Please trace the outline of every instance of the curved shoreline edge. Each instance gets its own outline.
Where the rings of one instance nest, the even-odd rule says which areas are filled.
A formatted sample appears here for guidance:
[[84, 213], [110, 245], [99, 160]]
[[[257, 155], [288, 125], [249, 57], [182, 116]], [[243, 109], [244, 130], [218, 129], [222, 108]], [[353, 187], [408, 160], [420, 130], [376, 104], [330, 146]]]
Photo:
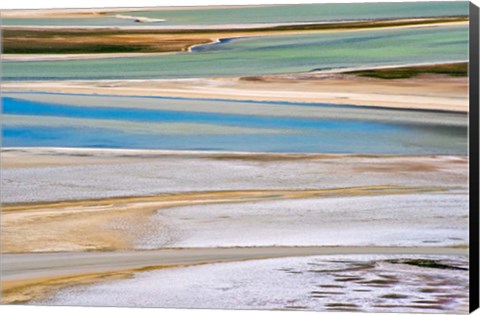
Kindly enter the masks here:
[[[137, 273], [168, 268], [189, 267], [207, 264], [238, 262], [279, 258], [319, 256], [326, 255], [439, 255], [468, 256], [468, 248], [434, 247], [400, 247], [364, 246], [284, 247], [241, 247], [219, 248], [165, 249], [164, 250], [103, 253], [88, 252], [72, 253], [28, 254], [2, 254], [2, 270], [10, 275], [2, 277], [2, 303], [28, 303], [34, 299], [38, 301], [47, 298], [59, 290], [78, 285], [91, 285], [96, 283], [130, 278]], [[165, 262], [159, 264], [159, 259]], [[16, 279], [15, 274], [20, 274]]]
[[[153, 29], [121, 27], [79, 27], [75, 26], [69, 27], [18, 27], [4, 27], [4, 36], [5, 46], [15, 42], [15, 37], [11, 38], [7, 31], [40, 32], [55, 32], [82, 31], [90, 33], [94, 32], [111, 31], [124, 35], [142, 33], [155, 37], [160, 35], [179, 36], [197, 36], [198, 38], [180, 48], [173, 49], [168, 51], [148, 51], [126, 52], [98, 53], [86, 51], [82, 52], [61, 54], [44, 52], [45, 53], [2, 53], [2, 61], [10, 62], [19, 61], [27, 62], [32, 61], [68, 60], [118, 58], [126, 58], [146, 55], [188, 53], [193, 53], [195, 48], [221, 43], [232, 39], [248, 37], [248, 38], [257, 37], [325, 33], [350, 32], [358, 32], [381, 29], [383, 30], [394, 29], [424, 28], [428, 27], [445, 26], [468, 25], [468, 18], [461, 17], [449, 18], [402, 19], [367, 21], [340, 23], [315, 23], [284, 25], [277, 25], [258, 28], [235, 28], [223, 29], [219, 28], [205, 29], [185, 28], [165, 29], [159, 28]], [[4, 52], [10, 48], [4, 47]], [[32, 38], [36, 37], [31, 34]]]

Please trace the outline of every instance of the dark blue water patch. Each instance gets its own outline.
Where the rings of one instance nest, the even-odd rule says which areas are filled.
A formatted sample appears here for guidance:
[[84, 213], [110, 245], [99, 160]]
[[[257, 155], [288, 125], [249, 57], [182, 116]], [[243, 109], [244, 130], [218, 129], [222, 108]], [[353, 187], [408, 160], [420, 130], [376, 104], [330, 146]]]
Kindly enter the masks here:
[[70, 147], [117, 148], [123, 148], [123, 137], [118, 133], [104, 132], [105, 130], [101, 128], [86, 128], [82, 129], [76, 128], [63, 128], [41, 127], [16, 127], [4, 126], [2, 130], [3, 144], [5, 147], [14, 146], [37, 147], [35, 146]]
[[220, 45], [228, 43], [234, 40], [241, 39], [239, 38], [222, 38], [218, 39], [218, 42], [203, 44], [198, 45], [190, 47], [190, 51], [196, 53], [202, 52], [206, 52], [214, 50]]
[[185, 123], [220, 124], [226, 126], [246, 127], [257, 128], [280, 128], [297, 129], [332, 130], [336, 129], [361, 131], [371, 129], [383, 132], [394, 132], [398, 129], [405, 128], [400, 125], [387, 124], [378, 122], [343, 120], [330, 120], [310, 119], [291, 117], [280, 117], [211, 113], [162, 110], [155, 110], [131, 108], [99, 107], [94, 107], [88, 106], [84, 107], [41, 103], [6, 97], [3, 100], [3, 114], [74, 118], [85, 119], [120, 120], [139, 122]]

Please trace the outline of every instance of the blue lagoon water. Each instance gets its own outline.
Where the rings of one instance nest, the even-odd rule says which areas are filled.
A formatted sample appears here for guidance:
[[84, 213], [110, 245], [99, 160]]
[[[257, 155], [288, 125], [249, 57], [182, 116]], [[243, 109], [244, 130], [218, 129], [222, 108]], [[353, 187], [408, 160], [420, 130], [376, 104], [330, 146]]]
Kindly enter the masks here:
[[[338, 117], [351, 117], [346, 119], [330, 117], [309, 118], [292, 115], [278, 116], [271, 115], [239, 114], [178, 110], [174, 106], [169, 110], [152, 109], [135, 107], [91, 106], [39, 102], [12, 97], [3, 97], [3, 146], [34, 146], [122, 148], [240, 151], [382, 154], [466, 154], [467, 146], [467, 115], [457, 113], [427, 112], [423, 111], [426, 123], [369, 119], [368, 112], [374, 113], [380, 109], [346, 106], [334, 106], [322, 104], [268, 103], [279, 108], [283, 106], [313, 106], [316, 112], [338, 110]], [[363, 113], [358, 118], [342, 115], [342, 111]], [[193, 104], [198, 100], [171, 98], [172, 102], [189, 102]], [[451, 118], [464, 123], [436, 123], [444, 118], [447, 122]], [[394, 110], [398, 112], [411, 113], [412, 117], [418, 114], [414, 111]], [[260, 102], [248, 102], [260, 107], [268, 104]], [[157, 98], [164, 102], [169, 102], [169, 98]], [[236, 101], [234, 106], [242, 106], [242, 102]], [[132, 105], [137, 98], [131, 98]], [[219, 101], [211, 100], [212, 104]]]

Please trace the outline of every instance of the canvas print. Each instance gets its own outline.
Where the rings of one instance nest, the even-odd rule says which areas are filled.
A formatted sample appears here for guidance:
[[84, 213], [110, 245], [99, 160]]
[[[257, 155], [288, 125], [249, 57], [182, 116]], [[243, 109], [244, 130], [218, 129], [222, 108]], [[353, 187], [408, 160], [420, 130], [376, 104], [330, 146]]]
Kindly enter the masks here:
[[469, 2], [366, 3], [82, 9], [2, 10], [2, 31], [1, 268], [2, 302], [8, 304], [339, 311], [466, 313], [469, 307], [468, 65], [469, 53]]

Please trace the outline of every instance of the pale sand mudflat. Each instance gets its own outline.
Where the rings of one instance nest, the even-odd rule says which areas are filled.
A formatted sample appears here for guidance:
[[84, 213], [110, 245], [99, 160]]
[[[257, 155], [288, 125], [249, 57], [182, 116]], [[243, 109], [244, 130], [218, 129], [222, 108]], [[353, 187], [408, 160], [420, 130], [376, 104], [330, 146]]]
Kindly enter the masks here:
[[[156, 270], [135, 274], [132, 278], [61, 290], [48, 299], [41, 301], [33, 301], [31, 304], [100, 306], [187, 307], [192, 308], [255, 309], [338, 311], [407, 312], [450, 313], [459, 314], [468, 312], [468, 258], [454, 255], [351, 255], [324, 255], [304, 257], [293, 257], [213, 264]], [[414, 265], [420, 261], [443, 265], [446, 269]]]
[[[2, 218], [2, 247], [4, 252], [55, 252], [31, 254], [27, 260], [33, 262], [32, 266], [14, 263], [15, 268], [27, 267], [33, 272], [55, 272], [29, 276], [29, 271], [19, 271], [18, 276], [2, 283], [2, 303], [20, 303], [47, 298], [57, 290], [69, 287], [130, 278], [136, 273], [160, 268], [239, 260], [321, 254], [353, 254], [357, 253], [396, 254], [466, 254], [465, 244], [434, 247], [430, 243], [419, 246], [399, 247], [340, 246], [328, 247], [298, 247], [246, 248], [247, 254], [241, 254], [242, 248], [221, 249], [205, 248], [173, 250], [175, 254], [169, 264], [158, 264], [158, 258], [142, 261], [142, 252], [149, 256], [156, 251], [132, 251], [130, 256], [135, 262], [117, 266], [106, 258], [111, 256], [116, 263], [121, 261], [114, 255], [127, 255], [146, 234], [172, 228], [153, 219], [153, 214], [170, 209], [174, 212], [181, 207], [199, 206], [198, 210], [203, 212], [201, 205], [234, 205], [250, 207], [272, 202], [287, 202], [294, 199], [302, 206], [306, 200], [322, 199], [375, 198], [401, 196], [440, 196], [461, 198], [466, 193], [468, 158], [460, 156], [374, 156], [213, 152], [140, 150], [44, 148], [11, 148], [2, 150], [2, 196], [8, 196], [11, 204], [4, 204]], [[81, 256], [94, 255], [97, 259], [93, 265], [87, 261], [87, 267], [63, 273], [55, 264], [61, 263], [61, 256], [69, 257], [73, 254]], [[35, 264], [45, 263], [46, 255], [53, 255], [54, 264], [46, 262], [50, 269], [35, 268]], [[196, 250], [201, 259], [192, 260], [190, 250]], [[150, 180], [169, 178], [164, 184]], [[234, 251], [226, 256], [221, 254], [223, 250]], [[116, 187], [108, 187], [110, 183], [121, 184]], [[64, 200], [64, 195], [78, 200]], [[229, 218], [221, 217], [218, 224]], [[200, 191], [208, 187], [214, 191]], [[85, 179], [94, 180], [86, 184]], [[147, 193], [141, 187], [150, 189]]]
[[123, 57], [135, 57], [156, 56], [168, 54], [172, 54], [169, 52], [160, 52], [156, 53], [92, 53], [84, 54], [80, 53], [76, 54], [34, 54], [3, 54], [1, 58], [4, 61], [43, 61], [66, 60], [74, 60], [97, 59], [105, 59]]
[[368, 106], [396, 108], [438, 110], [468, 112], [468, 78], [457, 78], [438, 75], [420, 75], [410, 79], [390, 80], [357, 77], [353, 75], [312, 73], [313, 74], [277, 75], [248, 78], [214, 78], [167, 80], [126, 80], [76, 81], [72, 80], [58, 81], [24, 81], [20, 82], [8, 81], [2, 83], [3, 92], [42, 92], [115, 95], [181, 97], [207, 99], [221, 99], [318, 103]]
[[[254, 203], [298, 199], [298, 206], [327, 208], [321, 198], [344, 198], [404, 195], [419, 196], [419, 200], [437, 197], [450, 200], [441, 208], [460, 207], [466, 192], [468, 159], [460, 156], [374, 156], [294, 154], [240, 153], [138, 150], [32, 148], [28, 149], [2, 149], [2, 194], [3, 198], [2, 233], [2, 252], [27, 252], [101, 250], [122, 250], [152, 245], [147, 235], [163, 240], [153, 247], [177, 246], [189, 238], [179, 237], [183, 232], [169, 223], [187, 216], [191, 217], [190, 225], [199, 218], [186, 214], [178, 218], [154, 219], [153, 215], [162, 209], [217, 204], [238, 204], [239, 209], [263, 206]], [[245, 240], [232, 238], [227, 245], [245, 245]], [[229, 216], [219, 218], [219, 227], [228, 227]], [[283, 239], [270, 239], [265, 236], [265, 240], [277, 244], [285, 244]], [[283, 204], [268, 204], [270, 209], [285, 208]], [[457, 233], [455, 242], [465, 242], [465, 238]], [[199, 207], [198, 211], [208, 218], [210, 214]], [[205, 228], [208, 220], [199, 221], [199, 227]], [[307, 199], [317, 200], [314, 205], [308, 206]], [[277, 228], [290, 228], [280, 221]], [[375, 199], [366, 203], [374, 204], [380, 200]], [[459, 225], [463, 221], [460, 210]], [[197, 236], [208, 237], [205, 233]]]
[[[445, 191], [441, 188], [431, 187], [371, 186], [373, 187], [351, 187], [340, 189], [286, 191], [267, 190], [263, 191], [244, 191], [204, 192], [158, 196], [135, 197], [33, 204], [4, 205], [2, 211], [2, 253], [48, 252], [97, 250], [104, 251], [137, 249], [137, 243], [142, 247], [156, 248], [176, 246], [175, 237], [181, 230], [179, 225], [176, 233], [175, 226], [161, 220], [153, 220], [152, 216], [163, 209], [175, 207], [212, 204], [228, 204], [247, 203], [247, 207], [252, 208], [251, 202], [263, 202], [271, 200], [296, 199], [314, 198], [350, 197], [359, 196], [385, 196], [401, 194], [423, 194]], [[232, 245], [246, 245], [240, 240], [234, 239]], [[153, 245], [148, 245], [151, 237], [156, 239]], [[208, 242], [200, 244], [200, 246], [209, 246]], [[281, 237], [279, 242], [285, 242]], [[257, 245], [250, 242], [249, 245]]]
[[155, 195], [167, 193], [184, 193], [205, 191], [205, 187], [212, 191], [260, 190], [313, 190], [362, 186], [381, 186], [385, 185], [410, 186], [466, 187], [468, 180], [468, 156], [408, 156], [372, 155], [252, 153], [199, 151], [180, 151], [70, 148], [42, 148], [4, 148], [1, 155], [2, 169], [2, 197], [4, 203], [51, 202], [66, 200], [76, 200]]
[[2, 18], [64, 18], [95, 17], [104, 16], [108, 14], [122, 12], [152, 11], [193, 10], [205, 10], [226, 8], [263, 7], [274, 6], [272, 5], [257, 5], [244, 5], [246, 6], [232, 5], [224, 6], [220, 5], [206, 6], [168, 6], [146, 7], [133, 7], [111, 8], [79, 8], [57, 9], [14, 9], [2, 10]]
[[240, 261], [257, 261], [270, 258], [301, 257], [321, 255], [420, 255], [468, 255], [468, 250], [464, 248], [424, 247], [381, 247], [377, 246], [357, 247], [336, 247], [271, 247], [176, 249], [149, 251], [51, 253], [47, 254], [8, 254], [4, 256], [4, 269], [6, 273], [2, 279], [2, 303], [24, 303], [34, 300], [38, 302], [50, 297], [54, 293], [59, 290], [79, 285], [89, 285], [100, 282], [111, 282], [115, 280], [129, 279], [139, 273], [168, 268], [191, 266]]

